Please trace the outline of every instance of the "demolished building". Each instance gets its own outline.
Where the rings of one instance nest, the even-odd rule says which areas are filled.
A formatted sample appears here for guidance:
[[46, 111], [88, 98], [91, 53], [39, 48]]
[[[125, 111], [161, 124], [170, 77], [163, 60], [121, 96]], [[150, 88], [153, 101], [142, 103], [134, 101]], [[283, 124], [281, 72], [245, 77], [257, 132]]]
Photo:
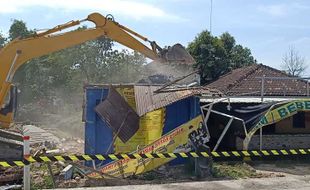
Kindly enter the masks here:
[[206, 116], [209, 110], [210, 110], [206, 123], [210, 132], [211, 138], [209, 144], [214, 150], [220, 149], [221, 150], [264, 149], [299, 148], [307, 148], [310, 143], [309, 139], [310, 131], [310, 105], [309, 81], [299, 78], [293, 77], [283, 72], [261, 64], [256, 64], [233, 70], [229, 73], [221, 77], [217, 80], [207, 85], [206, 87], [219, 89], [225, 94], [225, 98], [219, 99], [201, 98], [202, 106]]
[[[191, 143], [198, 143], [201, 139], [206, 138], [202, 122], [199, 96], [203, 94], [207, 96], [221, 96], [219, 91], [200, 87], [194, 88], [168, 89], [158, 92], [163, 86], [151, 85], [87, 85], [85, 88], [85, 105], [84, 109], [85, 133], [85, 154], [131, 153], [158, 153], [173, 152], [177, 151], [182, 152], [191, 150], [189, 142], [192, 138]], [[155, 168], [174, 159], [167, 159], [157, 160], [149, 159], [135, 160], [126, 160], [111, 162], [98, 162], [94, 165], [99, 166], [101, 171], [110, 175], [117, 176], [123, 175], [123, 177], [130, 175], [144, 172]], [[173, 163], [179, 163], [183, 160], [177, 159]], [[88, 163], [89, 166], [95, 163]]]

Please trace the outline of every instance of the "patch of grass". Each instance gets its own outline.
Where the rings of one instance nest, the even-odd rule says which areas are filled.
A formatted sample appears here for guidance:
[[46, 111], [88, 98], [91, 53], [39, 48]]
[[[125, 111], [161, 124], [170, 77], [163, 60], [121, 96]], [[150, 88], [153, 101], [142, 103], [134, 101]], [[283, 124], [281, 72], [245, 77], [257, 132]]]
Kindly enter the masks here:
[[248, 178], [257, 177], [258, 175], [255, 170], [248, 165], [244, 163], [214, 163], [211, 170], [212, 171], [212, 175], [217, 178], [228, 178], [233, 179]]
[[[31, 167], [31, 189], [35, 190], [40, 189], [49, 189], [53, 188], [53, 183], [52, 178], [49, 174], [47, 165], [45, 164], [32, 164]], [[56, 165], [52, 165], [52, 169], [54, 174], [58, 172], [59, 170]]]
[[43, 189], [51, 189], [53, 188], [53, 184], [52, 179], [50, 176], [45, 176], [41, 177], [43, 178], [41, 182], [39, 183], [34, 182], [31, 184], [31, 188], [32, 190]]

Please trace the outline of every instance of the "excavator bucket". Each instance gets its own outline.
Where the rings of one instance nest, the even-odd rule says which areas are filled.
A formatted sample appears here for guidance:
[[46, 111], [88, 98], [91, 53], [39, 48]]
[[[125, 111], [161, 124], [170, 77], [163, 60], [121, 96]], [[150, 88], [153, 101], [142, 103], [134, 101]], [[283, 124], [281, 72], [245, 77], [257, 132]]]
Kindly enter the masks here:
[[181, 64], [189, 65], [193, 65], [195, 62], [194, 58], [189, 54], [185, 48], [185, 47], [180, 44], [176, 44], [174, 45], [164, 49], [162, 52], [162, 57], [165, 62], [173, 63], [183, 65]]

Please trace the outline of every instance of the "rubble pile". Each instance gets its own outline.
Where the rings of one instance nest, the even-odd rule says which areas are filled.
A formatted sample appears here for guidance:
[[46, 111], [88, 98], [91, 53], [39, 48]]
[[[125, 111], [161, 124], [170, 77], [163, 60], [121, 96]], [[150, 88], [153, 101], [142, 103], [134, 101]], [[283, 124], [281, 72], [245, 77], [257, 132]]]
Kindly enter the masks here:
[[6, 168], [0, 167], [0, 186], [11, 184], [16, 184], [21, 182], [22, 181], [23, 173], [23, 168], [18, 167]]
[[72, 137], [68, 138], [62, 138], [58, 144], [56, 145], [60, 150], [60, 152], [68, 154], [83, 154], [84, 150], [84, 141], [81, 139], [75, 137]]

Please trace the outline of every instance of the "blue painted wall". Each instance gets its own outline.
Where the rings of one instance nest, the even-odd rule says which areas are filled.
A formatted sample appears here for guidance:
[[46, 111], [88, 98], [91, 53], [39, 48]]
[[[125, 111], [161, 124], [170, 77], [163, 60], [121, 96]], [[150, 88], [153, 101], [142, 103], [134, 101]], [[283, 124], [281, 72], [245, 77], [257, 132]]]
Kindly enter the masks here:
[[[85, 132], [85, 154], [106, 154], [109, 147], [113, 139], [112, 130], [108, 127], [106, 123], [101, 120], [99, 116], [95, 113], [94, 108], [100, 103], [101, 99], [103, 100], [107, 97], [108, 89], [88, 88], [86, 90], [86, 103], [85, 107], [86, 111]], [[200, 114], [199, 97], [190, 97], [185, 99], [175, 102], [171, 104], [166, 107], [166, 111], [165, 122], [163, 130], [163, 135], [174, 129], [179, 126], [194, 118]], [[184, 163], [185, 159], [177, 159], [172, 162], [172, 164], [177, 164]], [[114, 152], [113, 145], [108, 153]], [[92, 165], [88, 161], [87, 165]], [[96, 162], [97, 164], [101, 162]]]
[[[103, 100], [107, 97], [108, 89], [96, 89], [90, 88], [86, 89], [86, 93], [85, 122], [85, 154], [106, 154], [111, 142], [112, 142], [113, 138], [112, 130], [108, 127], [106, 123], [102, 121], [98, 115], [95, 112], [94, 108], [100, 103], [101, 99]], [[114, 152], [113, 145], [108, 153]], [[87, 161], [86, 165], [90, 166], [92, 163]], [[96, 161], [96, 165], [100, 163], [100, 161]]]
[[[200, 115], [200, 102], [198, 97], [193, 97], [193, 96], [182, 100], [180, 100], [171, 104], [166, 107], [166, 114], [164, 127], [163, 131], [163, 135], [174, 129], [179, 126], [191, 120], [199, 115]], [[180, 164], [184, 163], [187, 159], [178, 158], [170, 162], [171, 165]]]

